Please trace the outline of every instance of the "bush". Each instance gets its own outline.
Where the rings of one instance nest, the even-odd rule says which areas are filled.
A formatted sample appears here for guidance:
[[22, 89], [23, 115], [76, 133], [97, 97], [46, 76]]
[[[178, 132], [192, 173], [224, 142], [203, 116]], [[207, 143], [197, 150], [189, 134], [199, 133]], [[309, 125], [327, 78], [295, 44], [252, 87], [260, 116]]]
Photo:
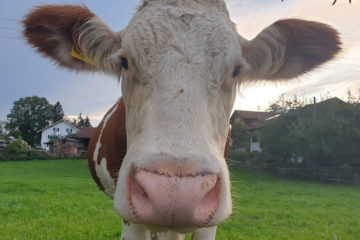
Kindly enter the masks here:
[[14, 154], [2, 153], [0, 156], [0, 161], [21, 161], [28, 160], [27, 154]]
[[4, 152], [5, 154], [18, 155], [26, 155], [29, 151], [26, 145], [21, 138], [22, 137], [18, 137], [17, 140], [13, 141], [5, 147]]
[[233, 160], [237, 161], [244, 162], [248, 160], [251, 160], [252, 158], [251, 153], [247, 152], [235, 151], [230, 151], [227, 158]]
[[79, 133], [73, 133], [66, 135], [65, 138], [70, 138], [71, 139], [75, 138], [78, 134]]
[[[360, 105], [353, 103], [347, 103], [335, 98], [320, 103], [309, 105], [305, 107], [288, 111], [273, 119], [266, 122], [265, 126], [261, 131], [261, 139], [262, 149], [270, 155], [268, 164], [279, 167], [323, 168], [327, 167], [340, 168], [344, 163], [353, 168], [360, 168], [360, 149], [358, 144], [360, 141]], [[298, 156], [300, 160], [295, 160]]]
[[[57, 155], [51, 155], [46, 152], [40, 151], [31, 150], [26, 153], [17, 154], [5, 153], [6, 152], [0, 153], [0, 161], [22, 161], [41, 160], [52, 160], [69, 159], [65, 157], [61, 157]], [[80, 156], [78, 157], [73, 157], [70, 159], [80, 159], [82, 160], [87, 158], [84, 156]]]
[[247, 126], [243, 123], [239, 122], [241, 123], [234, 123], [231, 129], [231, 134], [232, 144], [231, 149], [236, 150], [242, 149], [249, 150], [250, 148], [250, 143], [249, 139], [250, 139], [248, 132], [246, 132]]
[[234, 151], [230, 151], [228, 157], [226, 158], [239, 162], [235, 165], [243, 169], [252, 170], [261, 170], [265, 169], [269, 167], [268, 162], [269, 155], [263, 152], [246, 152]]

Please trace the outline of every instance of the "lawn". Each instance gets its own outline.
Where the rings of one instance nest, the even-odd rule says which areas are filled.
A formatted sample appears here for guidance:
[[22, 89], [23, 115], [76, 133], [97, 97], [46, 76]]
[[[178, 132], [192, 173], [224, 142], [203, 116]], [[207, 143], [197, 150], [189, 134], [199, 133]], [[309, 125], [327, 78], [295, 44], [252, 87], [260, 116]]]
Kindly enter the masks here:
[[[71, 240], [90, 239], [98, 240], [105, 239], [120, 239], [121, 231], [121, 221], [113, 209], [111, 200], [100, 192], [90, 177], [85, 160], [53, 160], [47, 161], [12, 162], [0, 162], [0, 240], [20, 239], [67, 239]], [[218, 228], [217, 239], [221, 240], [286, 239], [301, 239], [332, 240], [335, 233], [338, 240], [360, 240], [360, 187], [322, 184], [281, 179], [275, 177], [243, 172], [232, 170], [234, 213], [232, 217]]]

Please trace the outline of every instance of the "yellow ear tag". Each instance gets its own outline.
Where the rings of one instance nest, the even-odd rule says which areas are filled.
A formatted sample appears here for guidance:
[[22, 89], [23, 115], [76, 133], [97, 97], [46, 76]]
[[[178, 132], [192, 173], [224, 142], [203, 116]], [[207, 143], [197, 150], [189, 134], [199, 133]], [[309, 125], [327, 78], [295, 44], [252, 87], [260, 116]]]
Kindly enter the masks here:
[[81, 61], [89, 64], [94, 66], [96, 65], [94, 60], [85, 58], [85, 56], [83, 54], [76, 50], [74, 46], [72, 46], [71, 55], [73, 57]]

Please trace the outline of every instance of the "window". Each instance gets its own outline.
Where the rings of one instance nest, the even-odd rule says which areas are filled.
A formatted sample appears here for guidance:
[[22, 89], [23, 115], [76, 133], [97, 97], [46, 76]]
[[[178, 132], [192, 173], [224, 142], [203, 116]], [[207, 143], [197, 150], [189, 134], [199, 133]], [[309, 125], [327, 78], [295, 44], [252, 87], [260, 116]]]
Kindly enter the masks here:
[[73, 131], [73, 129], [69, 128], [67, 128], [66, 131], [68, 133], [72, 133]]
[[48, 139], [52, 138], [50, 137], [52, 136], [48, 135]]
[[251, 137], [252, 143], [258, 143], [259, 141], [259, 139], [257, 135], [252, 135]]
[[54, 133], [55, 132], [59, 132], [59, 128], [53, 128]]

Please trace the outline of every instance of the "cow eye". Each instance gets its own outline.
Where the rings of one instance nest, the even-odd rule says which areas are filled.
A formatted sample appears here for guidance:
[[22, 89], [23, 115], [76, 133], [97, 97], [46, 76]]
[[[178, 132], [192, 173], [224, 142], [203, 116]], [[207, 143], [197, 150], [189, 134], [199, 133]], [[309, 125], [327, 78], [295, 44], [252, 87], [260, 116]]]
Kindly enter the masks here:
[[122, 67], [126, 70], [128, 70], [128, 60], [126, 58], [122, 57], [121, 59], [121, 63]]
[[232, 76], [234, 78], [238, 76], [241, 70], [241, 67], [239, 66], [235, 66]]

